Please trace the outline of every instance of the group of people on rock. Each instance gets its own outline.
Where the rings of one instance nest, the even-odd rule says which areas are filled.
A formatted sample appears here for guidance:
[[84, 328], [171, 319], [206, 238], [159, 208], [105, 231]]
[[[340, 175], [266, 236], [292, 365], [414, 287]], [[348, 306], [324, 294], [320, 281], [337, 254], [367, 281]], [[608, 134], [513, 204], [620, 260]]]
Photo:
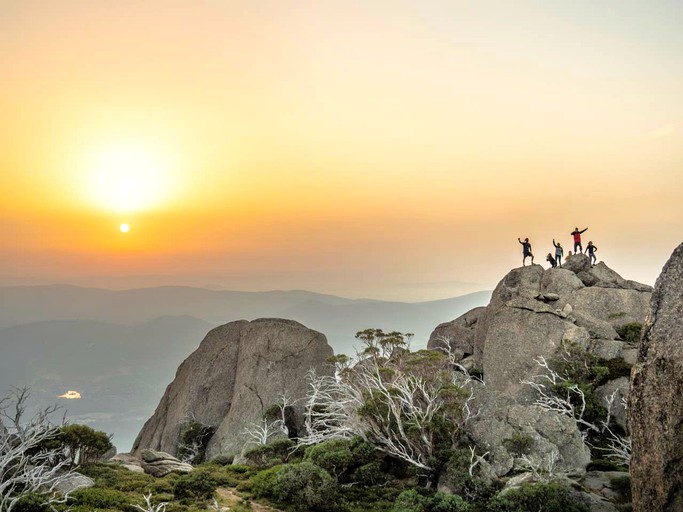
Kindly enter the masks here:
[[[553, 245], [555, 249], [554, 254], [548, 253], [546, 260], [553, 268], [562, 267], [562, 259], [564, 256], [564, 250], [560, 243], [553, 240]], [[584, 252], [581, 239], [581, 236], [588, 228], [581, 230], [577, 227], [570, 233], [573, 237], [574, 245], [574, 253], [579, 254]], [[522, 241], [519, 237], [518, 241], [523, 247], [523, 266], [525, 266], [527, 258], [531, 258], [531, 264], [534, 265], [534, 256], [532, 252], [532, 248], [528, 237]], [[597, 247], [590, 240], [586, 247], [585, 252], [589, 257], [592, 267], [597, 262], [597, 258], [595, 254]], [[570, 258], [572, 254], [571, 250], [565, 259]]]

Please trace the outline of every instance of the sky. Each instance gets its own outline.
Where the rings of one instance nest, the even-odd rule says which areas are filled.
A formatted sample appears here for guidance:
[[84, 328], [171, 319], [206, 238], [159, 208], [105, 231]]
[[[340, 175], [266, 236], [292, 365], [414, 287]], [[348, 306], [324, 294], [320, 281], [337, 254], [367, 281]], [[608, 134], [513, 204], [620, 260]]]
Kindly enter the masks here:
[[537, 261], [543, 263], [555, 237], [569, 250], [573, 227], [590, 228], [584, 235], [598, 246], [598, 257], [626, 277], [652, 284], [672, 250], [682, 241], [683, 212], [683, 5], [677, 1], [286, 1], [131, 1], [1, 0], [0, 5], [0, 223], [0, 285], [62, 283], [115, 288], [175, 284], [246, 290], [305, 289], [348, 296], [413, 301], [443, 298], [492, 287], [510, 269], [522, 263], [517, 237], [530, 237]]

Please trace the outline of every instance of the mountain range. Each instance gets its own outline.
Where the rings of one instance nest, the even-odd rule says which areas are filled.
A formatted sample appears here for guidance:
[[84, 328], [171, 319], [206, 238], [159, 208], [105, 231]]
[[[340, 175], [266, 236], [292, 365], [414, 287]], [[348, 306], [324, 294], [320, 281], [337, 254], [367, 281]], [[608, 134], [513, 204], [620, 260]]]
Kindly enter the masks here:
[[54, 403], [58, 396], [71, 390], [79, 392], [82, 398], [72, 400], [58, 399], [68, 411], [69, 421], [87, 424], [113, 434], [115, 445], [127, 451], [143, 422], [151, 413], [178, 366], [198, 345], [211, 328], [234, 320], [273, 317], [292, 319], [325, 334], [336, 353], [353, 353], [356, 331], [371, 327], [415, 333], [413, 348], [425, 348], [431, 330], [440, 323], [450, 320], [473, 308], [488, 303], [491, 292], [480, 292], [443, 300], [415, 303], [390, 302], [365, 299], [350, 299], [300, 290], [260, 292], [220, 291], [187, 287], [161, 287], [117, 291], [61, 285], [0, 288], [0, 395], [14, 386], [30, 386], [37, 405]]

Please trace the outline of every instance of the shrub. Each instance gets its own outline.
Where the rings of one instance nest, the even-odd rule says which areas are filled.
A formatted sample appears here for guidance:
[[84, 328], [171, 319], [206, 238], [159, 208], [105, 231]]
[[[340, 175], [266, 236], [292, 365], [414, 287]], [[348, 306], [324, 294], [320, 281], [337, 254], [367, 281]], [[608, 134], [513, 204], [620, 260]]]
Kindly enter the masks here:
[[588, 507], [575, 501], [571, 495], [569, 489], [558, 484], [529, 484], [513, 489], [490, 500], [486, 512], [589, 512]]
[[404, 491], [400, 494], [390, 512], [427, 512], [427, 508], [430, 501], [416, 491], [416, 490], [413, 489]]
[[11, 512], [46, 512], [49, 508], [45, 498], [42, 494], [36, 493], [29, 493], [21, 497], [21, 498], [15, 505]]
[[384, 483], [387, 479], [387, 475], [382, 467], [382, 463], [378, 461], [375, 461], [358, 467], [350, 476], [350, 480], [364, 486], [371, 486]]
[[207, 462], [210, 464], [219, 465], [223, 466], [230, 465], [234, 462], [235, 454], [229, 453], [224, 454], [220, 454], [215, 456]]
[[215, 427], [205, 425], [196, 421], [189, 421], [183, 425], [180, 436], [180, 441], [178, 444], [178, 458], [183, 461], [193, 464], [201, 464], [204, 460], [208, 443], [215, 432]]
[[438, 492], [431, 498], [429, 509], [430, 512], [467, 512], [471, 509], [470, 504], [466, 502], [463, 498], [457, 495], [450, 495]]
[[642, 329], [642, 324], [637, 322], [632, 322], [634, 323], [629, 323], [619, 326], [615, 329], [621, 338], [625, 341], [633, 343], [636, 343], [640, 341]]
[[252, 490], [256, 496], [269, 498], [280, 503], [293, 505], [296, 510], [307, 511], [329, 511], [337, 509], [339, 492], [338, 485], [334, 479], [323, 469], [309, 462], [276, 466], [260, 473], [253, 480]]
[[598, 458], [591, 460], [586, 469], [588, 471], [618, 471], [622, 470], [622, 466], [614, 461], [609, 459]]
[[480, 475], [481, 465], [477, 466], [473, 471], [473, 475], [469, 475], [469, 469], [471, 453], [469, 449], [461, 447], [454, 450], [453, 454], [447, 463], [440, 477], [439, 483], [447, 487], [449, 491], [456, 495], [462, 496], [470, 502], [480, 503], [485, 502], [493, 496], [499, 489], [500, 484]]
[[351, 451], [351, 441], [342, 439], [333, 439], [308, 447], [305, 452], [304, 460], [311, 462], [324, 469], [333, 476], [338, 479], [342, 474], [346, 473], [349, 468], [354, 462], [354, 457]]
[[263, 469], [288, 462], [293, 454], [295, 443], [288, 439], [279, 439], [269, 444], [260, 445], [247, 451], [245, 457], [249, 464], [260, 469]]
[[630, 476], [623, 476], [610, 479], [612, 490], [616, 492], [621, 495], [624, 501], [629, 502], [631, 501], [632, 497], [631, 480]]
[[529, 454], [534, 442], [533, 438], [520, 432], [516, 431], [510, 438], [504, 439], [502, 443], [506, 450], [517, 457], [521, 457], [522, 455]]
[[61, 427], [58, 439], [63, 446], [72, 464], [91, 464], [99, 461], [104, 454], [113, 448], [111, 441], [111, 436], [102, 431], [98, 431], [86, 425], [73, 424]]
[[149, 475], [132, 472], [122, 467], [116, 465], [100, 464], [93, 464], [79, 468], [79, 472], [93, 479], [98, 487], [104, 487], [126, 492], [134, 492], [142, 494], [167, 481], [164, 479], [155, 479]]
[[180, 476], [176, 481], [173, 489], [173, 493], [176, 499], [189, 499], [204, 500], [212, 498], [215, 490], [219, 484], [215, 478], [207, 471], [193, 471], [193, 472]]
[[74, 505], [82, 505], [91, 509], [96, 508], [101, 509], [128, 510], [132, 510], [132, 506], [128, 497], [125, 493], [117, 490], [93, 487], [75, 490], [71, 495]]
[[607, 361], [601, 360], [601, 364], [604, 364], [609, 370], [609, 381], [620, 377], [630, 377], [631, 365], [625, 362], [624, 358], [615, 358]]

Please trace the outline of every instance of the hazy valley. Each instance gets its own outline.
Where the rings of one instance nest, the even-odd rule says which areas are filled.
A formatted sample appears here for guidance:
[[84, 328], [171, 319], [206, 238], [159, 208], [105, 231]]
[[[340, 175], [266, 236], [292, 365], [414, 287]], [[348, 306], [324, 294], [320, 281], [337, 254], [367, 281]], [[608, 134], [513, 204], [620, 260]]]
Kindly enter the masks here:
[[[182, 287], [166, 287], [116, 291], [68, 286], [0, 287], [0, 389], [6, 390], [12, 386], [30, 386], [38, 402], [42, 404], [58, 401], [68, 409], [70, 419], [115, 434], [114, 441], [120, 450], [127, 451], [145, 419], [151, 415], [167, 384], [172, 380], [178, 364], [194, 351], [209, 330], [218, 325], [235, 320], [267, 317], [290, 318], [324, 334], [336, 353], [351, 353], [354, 349], [354, 333], [369, 326], [415, 333], [414, 348], [424, 348], [434, 327], [488, 301], [491, 292], [481, 292], [444, 300], [416, 303], [355, 300], [303, 291], [244, 292], [220, 291]], [[55, 398], [70, 390], [79, 391], [81, 399], [69, 400]]]

